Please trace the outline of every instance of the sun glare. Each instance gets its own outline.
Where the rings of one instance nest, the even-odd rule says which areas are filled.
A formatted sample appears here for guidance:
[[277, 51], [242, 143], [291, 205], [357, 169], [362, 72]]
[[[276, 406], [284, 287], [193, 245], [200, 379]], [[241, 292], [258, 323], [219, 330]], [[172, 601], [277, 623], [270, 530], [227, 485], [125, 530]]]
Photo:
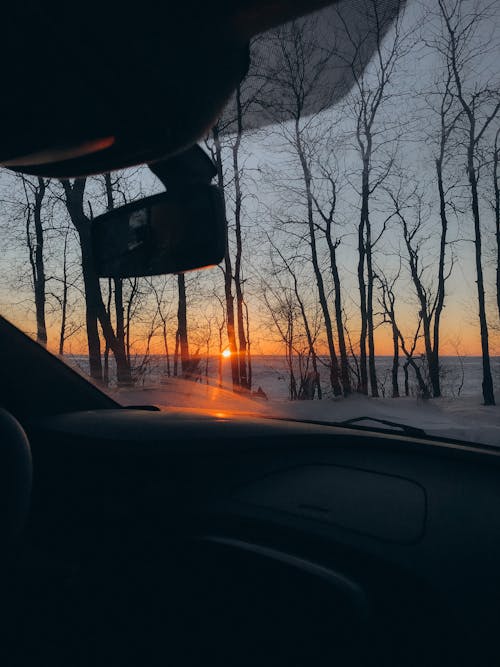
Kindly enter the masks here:
[[225, 358], [229, 358], [231, 356], [231, 352], [229, 348], [227, 348], [222, 352], [222, 356]]

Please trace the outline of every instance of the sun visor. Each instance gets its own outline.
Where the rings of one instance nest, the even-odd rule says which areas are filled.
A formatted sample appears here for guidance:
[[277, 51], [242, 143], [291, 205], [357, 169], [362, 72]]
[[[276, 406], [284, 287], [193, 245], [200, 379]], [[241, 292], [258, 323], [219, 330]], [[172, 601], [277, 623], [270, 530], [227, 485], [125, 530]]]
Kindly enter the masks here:
[[[61, 4], [59, 14], [34, 2], [28, 17], [25, 8], [9, 7], [12, 29], [6, 32], [6, 46], [12, 56], [4, 67], [4, 91], [9, 93], [0, 109], [0, 163], [16, 171], [48, 177], [66, 178], [93, 174], [161, 160], [184, 151], [205, 136], [217, 120], [220, 134], [236, 131], [237, 103], [244, 106], [243, 131], [252, 130], [293, 118], [296, 112], [283, 72], [301, 50], [301, 75], [307, 92], [300, 116], [316, 113], [337, 103], [350, 90], [355, 78], [366, 66], [403, 4], [400, 0], [343, 0], [253, 37], [250, 41], [241, 26], [273, 25], [278, 6], [280, 16], [293, 16], [305, 11], [304, 1], [268, 3], [259, 0], [235, 2], [230, 8], [221, 4], [194, 14], [187, 0], [186, 5], [165, 17], [160, 9], [146, 1], [144, 11], [132, 17], [113, 10], [115, 3], [96, 5], [97, 14], [92, 14], [92, 1], [75, 26], [75, 16]], [[33, 54], [40, 50], [39, 63]], [[239, 101], [234, 95], [239, 85]], [[325, 4], [323, 0], [310, 5]]]
[[[318, 11], [263, 33], [252, 40], [250, 48], [250, 69], [240, 88], [240, 103], [244, 112], [243, 131], [258, 129], [274, 123], [292, 120], [297, 113], [295, 92], [290, 88], [292, 80], [300, 81], [304, 91], [303, 102], [300, 112], [301, 117], [306, 117], [320, 112], [338, 103], [346, 95], [374, 56], [378, 47], [405, 3], [400, 0], [342, 0]], [[225, 133], [236, 132], [237, 105], [236, 94], [234, 94], [225, 109], [220, 124], [220, 132]], [[290, 76], [290, 68], [295, 71], [295, 77]]]

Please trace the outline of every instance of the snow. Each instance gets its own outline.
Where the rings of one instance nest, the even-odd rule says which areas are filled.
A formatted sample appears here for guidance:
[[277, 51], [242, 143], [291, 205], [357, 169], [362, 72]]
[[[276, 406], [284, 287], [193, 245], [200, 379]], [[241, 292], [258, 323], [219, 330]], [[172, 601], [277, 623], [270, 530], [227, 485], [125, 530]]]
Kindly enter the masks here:
[[[153, 404], [163, 409], [174, 408], [183, 408], [207, 410], [215, 414], [228, 413], [323, 421], [339, 421], [363, 416], [389, 420], [421, 428], [428, 434], [491, 445], [500, 446], [500, 406], [488, 407], [481, 405], [481, 395], [469, 395], [456, 398], [445, 398], [426, 400], [414, 397], [390, 398], [372, 398], [355, 394], [347, 398], [326, 398], [320, 401], [289, 401], [283, 398], [271, 398], [267, 401], [260, 398], [235, 394], [229, 390], [176, 378], [169, 378], [160, 386], [129, 389], [115, 389], [111, 393], [116, 400], [125, 405]], [[371, 422], [361, 422], [366, 426], [370, 426]]]
[[[231, 391], [230, 360], [223, 361], [223, 389], [216, 386], [217, 359], [210, 358], [208, 368], [208, 378], [202, 377], [196, 382], [166, 376], [165, 358], [159, 356], [151, 358], [149, 365], [134, 388], [112, 388], [107, 390], [122, 405], [155, 405], [163, 409], [173, 408], [207, 410], [215, 414], [225, 413], [335, 422], [362, 416], [388, 420], [422, 429], [430, 435], [491, 445], [500, 447], [500, 406], [484, 406], [480, 391], [482, 375], [481, 359], [477, 357], [442, 357], [442, 398], [425, 400], [419, 397], [412, 372], [410, 372], [410, 396], [395, 399], [387, 397], [373, 398], [357, 394], [344, 398], [333, 398], [328, 385], [328, 373], [324, 367], [320, 368], [324, 400], [302, 401], [288, 401], [288, 374], [284, 356], [254, 356], [253, 361], [253, 389], [262, 388], [269, 400], [264, 400], [256, 396], [236, 394]], [[377, 356], [377, 373], [386, 395], [390, 395], [390, 380], [391, 358]], [[497, 401], [500, 405], [500, 357], [491, 358]], [[84, 374], [87, 369], [88, 361], [86, 357], [65, 357], [65, 361], [78, 368]], [[403, 374], [400, 370], [400, 392], [403, 392]], [[363, 426], [378, 426], [367, 421]]]

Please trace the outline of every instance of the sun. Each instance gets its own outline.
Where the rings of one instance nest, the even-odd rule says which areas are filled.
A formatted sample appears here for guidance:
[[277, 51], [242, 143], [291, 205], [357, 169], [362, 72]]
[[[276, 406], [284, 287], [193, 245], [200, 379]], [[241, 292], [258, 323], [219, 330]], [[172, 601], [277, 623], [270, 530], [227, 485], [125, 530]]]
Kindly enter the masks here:
[[224, 358], [229, 358], [231, 355], [231, 350], [228, 348], [227, 348], [221, 353]]

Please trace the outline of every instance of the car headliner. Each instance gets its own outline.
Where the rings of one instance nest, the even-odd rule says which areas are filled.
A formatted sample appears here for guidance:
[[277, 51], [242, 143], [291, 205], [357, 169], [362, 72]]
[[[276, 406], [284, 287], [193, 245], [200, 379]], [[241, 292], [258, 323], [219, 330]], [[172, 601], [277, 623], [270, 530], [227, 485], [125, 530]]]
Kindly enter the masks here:
[[[210, 2], [200, 6], [193, 0], [158, 3], [147, 0], [130, 12], [115, 0], [103, 4], [92, 0], [78, 6], [61, 2], [39, 3], [32, 0], [25, 3], [10, 3], [3, 8], [4, 48], [2, 87], [5, 102], [0, 109], [0, 162], [18, 171], [50, 177], [75, 177], [163, 159], [192, 145], [208, 131], [249, 69], [248, 43], [254, 35], [327, 4], [326, 0], [283, 0], [279, 1], [249, 0]], [[362, 30], [367, 34], [362, 61], [366, 65], [377, 43], [369, 37], [369, 25], [375, 15], [361, 10], [367, 0], [341, 0], [322, 8], [311, 38], [321, 48], [343, 52], [315, 83], [317, 89], [333, 91], [326, 104], [332, 105], [342, 97], [352, 84], [352, 74], [346, 64], [355, 54], [346, 36], [350, 30]], [[250, 73], [245, 85], [262, 87], [261, 64], [280, 66], [280, 54], [272, 48], [272, 29], [263, 39], [252, 40]], [[376, 5], [385, 18], [386, 28], [402, 6], [402, 0], [383, 0]], [[276, 120], [260, 109], [248, 115], [246, 129], [252, 129]], [[313, 113], [325, 105], [324, 97], [312, 98], [304, 113]], [[274, 95], [272, 86], [264, 86], [264, 98]], [[233, 126], [228, 122], [224, 130], [230, 132]]]

